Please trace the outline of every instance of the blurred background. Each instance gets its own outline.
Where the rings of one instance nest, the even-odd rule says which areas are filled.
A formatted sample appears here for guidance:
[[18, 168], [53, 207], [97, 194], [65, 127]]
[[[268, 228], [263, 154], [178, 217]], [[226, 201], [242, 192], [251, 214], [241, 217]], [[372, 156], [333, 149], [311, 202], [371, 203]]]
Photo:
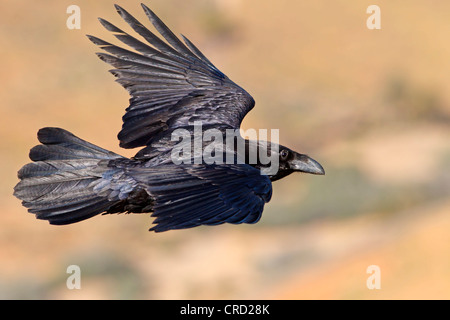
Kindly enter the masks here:
[[[28, 162], [28, 150], [37, 143], [36, 131], [45, 126], [62, 127], [95, 144], [126, 156], [132, 156], [138, 150], [121, 150], [116, 139], [129, 96], [107, 71], [110, 67], [94, 56], [99, 50], [84, 36], [89, 33], [117, 44], [116, 39], [98, 24], [97, 17], [105, 18], [126, 31], [131, 30], [116, 13], [112, 3], [116, 2], [149, 26], [139, 1], [59, 1], [34, 2], [19, 0], [0, 2], [0, 100], [0, 173], [0, 299], [449, 299], [450, 295], [450, 7], [450, 1], [373, 1], [203, 0], [153, 0], [146, 3], [178, 34], [182, 33], [195, 43], [214, 64], [255, 98], [257, 107], [244, 119], [243, 128], [280, 128], [280, 142], [317, 159], [326, 169], [326, 176], [294, 175], [275, 183], [272, 201], [266, 207], [261, 221], [255, 225], [205, 227], [157, 234], [148, 232], [152, 219], [147, 215], [129, 215], [99, 216], [79, 224], [57, 227], [35, 219], [12, 195], [19, 168]], [[366, 7], [375, 3], [381, 8], [381, 30], [368, 30]], [[81, 30], [68, 30], [66, 8], [74, 3], [81, 8]], [[69, 290], [66, 286], [68, 265], [78, 265], [81, 270], [81, 290]], [[369, 290], [366, 285], [369, 265], [379, 266], [381, 273], [381, 289]]]

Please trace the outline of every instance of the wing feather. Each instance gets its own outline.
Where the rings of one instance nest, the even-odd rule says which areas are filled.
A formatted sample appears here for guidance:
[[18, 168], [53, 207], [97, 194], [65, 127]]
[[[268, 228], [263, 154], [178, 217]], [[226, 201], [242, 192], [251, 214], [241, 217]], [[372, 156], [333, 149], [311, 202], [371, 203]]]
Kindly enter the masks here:
[[177, 128], [192, 126], [194, 121], [201, 121], [204, 126], [218, 125], [238, 129], [244, 116], [254, 107], [254, 100], [247, 92], [228, 78], [211, 63], [191, 41], [182, 35], [183, 42], [146, 6], [142, 5], [145, 13], [162, 39], [148, 29], [123, 8], [116, 5], [117, 12], [137, 34], [143, 38], [145, 42], [139, 40], [104, 19], [99, 19], [100, 23], [120, 41], [134, 51], [113, 44], [93, 36], [88, 36], [91, 41], [105, 51], [96, 55], [115, 68], [109, 71], [116, 77], [118, 82], [130, 93], [130, 103], [123, 118], [123, 125], [118, 137], [123, 148], [131, 148], [151, 145]]
[[231, 165], [205, 164], [179, 165], [168, 164], [154, 168], [141, 168], [127, 172], [135, 181], [144, 182], [147, 191], [155, 200], [153, 217], [155, 226], [150, 229], [158, 232], [173, 229], [180, 229], [193, 227], [201, 225], [215, 225], [223, 223], [255, 223], [260, 219], [265, 203], [270, 200], [272, 191], [270, 179], [266, 176], [261, 174], [259, 170], [244, 164]]

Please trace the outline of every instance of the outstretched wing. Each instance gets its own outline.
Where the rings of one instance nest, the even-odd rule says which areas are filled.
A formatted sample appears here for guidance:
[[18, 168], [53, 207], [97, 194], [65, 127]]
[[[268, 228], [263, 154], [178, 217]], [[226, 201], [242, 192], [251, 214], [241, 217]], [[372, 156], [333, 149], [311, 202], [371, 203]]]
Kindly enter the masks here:
[[152, 168], [144, 168], [128, 169], [127, 174], [144, 187], [149, 194], [155, 199], [152, 216], [157, 217], [153, 222], [157, 225], [150, 229], [159, 232], [168, 230], [189, 228], [201, 225], [216, 225], [224, 223], [238, 224], [243, 223], [255, 223], [259, 221], [265, 204], [271, 200], [272, 186], [270, 179], [265, 175], [261, 175], [260, 171], [246, 164], [224, 165], [213, 164], [209, 165], [202, 164], [184, 165], [168, 164]]
[[244, 117], [254, 106], [254, 100], [247, 92], [233, 82], [213, 65], [189, 40], [183, 36], [184, 45], [148, 7], [142, 5], [146, 14], [156, 29], [160, 33], [167, 43], [154, 34], [121, 7], [116, 5], [116, 9], [121, 16], [136, 32], [149, 43], [142, 42], [123, 31], [107, 21], [100, 19], [101, 24], [123, 43], [136, 51], [131, 51], [117, 46], [92, 36], [88, 36], [90, 40], [108, 53], [97, 53], [100, 58], [116, 68], [109, 71], [117, 77], [117, 81], [128, 90], [131, 96], [130, 103], [123, 118], [123, 126], [118, 136], [121, 147], [130, 148], [149, 145], [168, 130], [193, 125], [194, 121], [201, 121], [202, 125], [221, 125], [237, 129]]

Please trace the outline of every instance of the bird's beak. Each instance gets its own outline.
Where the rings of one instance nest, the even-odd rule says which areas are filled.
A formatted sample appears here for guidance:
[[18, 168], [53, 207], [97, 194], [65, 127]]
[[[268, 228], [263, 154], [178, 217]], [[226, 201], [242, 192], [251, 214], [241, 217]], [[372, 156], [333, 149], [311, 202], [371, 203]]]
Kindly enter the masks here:
[[289, 161], [289, 165], [292, 170], [307, 173], [319, 175], [324, 175], [325, 171], [323, 167], [315, 160], [305, 155], [301, 154], [297, 154], [295, 158]]

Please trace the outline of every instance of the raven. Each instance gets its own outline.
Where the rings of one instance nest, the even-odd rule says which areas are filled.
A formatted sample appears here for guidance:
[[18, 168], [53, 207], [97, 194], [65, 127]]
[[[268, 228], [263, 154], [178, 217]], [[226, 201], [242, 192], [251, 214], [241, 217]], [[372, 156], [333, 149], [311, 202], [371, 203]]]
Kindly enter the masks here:
[[[205, 225], [255, 223], [259, 221], [265, 204], [271, 200], [273, 182], [296, 171], [324, 175], [324, 170], [318, 162], [307, 156], [280, 145], [251, 141], [238, 137], [233, 139], [244, 141], [244, 155], [239, 155], [237, 144], [214, 149], [215, 156], [232, 155], [233, 162], [183, 161], [179, 164], [173, 161], [173, 153], [178, 141], [172, 135], [181, 129], [190, 134], [194, 133], [196, 123], [201, 123], [203, 130], [213, 129], [225, 136], [230, 129], [238, 130], [244, 117], [255, 105], [254, 99], [213, 65], [192, 42], [182, 35], [184, 43], [147, 7], [142, 4], [145, 13], [162, 38], [158, 37], [120, 6], [115, 6], [118, 13], [147, 43], [142, 42], [104, 19], [99, 19], [100, 23], [118, 39], [134, 51], [111, 44], [88, 34], [88, 38], [106, 52], [97, 53], [98, 57], [115, 68], [110, 71], [130, 94], [130, 103], [123, 118], [123, 125], [118, 137], [122, 148], [145, 147], [132, 158], [126, 158], [81, 139], [64, 129], [47, 127], [37, 131], [40, 144], [30, 149], [30, 162], [18, 171], [19, 182], [14, 189], [14, 194], [30, 212], [54, 225], [65, 225], [84, 220], [99, 214], [126, 213], [150, 213], [154, 219], [151, 231], [160, 232], [175, 229], [182, 229]], [[250, 161], [251, 146], [256, 146], [277, 159], [278, 166], [275, 172], [266, 173], [267, 164], [259, 160]], [[186, 152], [188, 158], [194, 159], [197, 155]], [[225, 145], [221, 140], [214, 147]]]

